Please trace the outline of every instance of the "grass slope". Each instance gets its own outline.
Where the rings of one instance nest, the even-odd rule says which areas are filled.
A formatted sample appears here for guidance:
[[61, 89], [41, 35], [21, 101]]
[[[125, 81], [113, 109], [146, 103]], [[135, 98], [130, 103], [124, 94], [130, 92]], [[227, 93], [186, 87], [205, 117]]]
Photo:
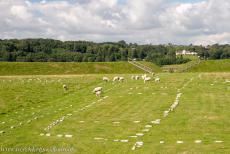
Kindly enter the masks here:
[[226, 59], [224, 60], [213, 60], [201, 61], [201, 63], [195, 67], [194, 67], [188, 71], [191, 72], [230, 72], [230, 59]]
[[192, 60], [192, 61], [182, 64], [168, 65], [163, 66], [162, 68], [164, 72], [170, 72], [168, 71], [173, 70], [173, 72], [184, 72], [190, 68], [198, 63], [198, 61]]
[[158, 74], [158, 72], [162, 72], [162, 68], [153, 63], [144, 61], [137, 61], [137, 62], [142, 64], [152, 69], [153, 72], [157, 72]]
[[[127, 62], [105, 62], [83, 63], [85, 62], [80, 63], [68, 62], [69, 63], [59, 62], [49, 62], [45, 63], [35, 62], [31, 63], [27, 62], [1, 62], [0, 65], [0, 75], [43, 75], [74, 74], [121, 74], [125, 73], [129, 74], [136, 73], [143, 73], [143, 71], [135, 67]], [[153, 64], [149, 64], [148, 62], [145, 62], [145, 64], [150, 65], [156, 72], [160, 72], [160, 68]]]
[[167, 72], [171, 69], [173, 69], [175, 73], [176, 72], [230, 72], [230, 59], [218, 60], [214, 60], [200, 61], [200, 64], [198, 60], [199, 59], [195, 59], [187, 63], [178, 65], [166, 65], [162, 67], [163, 71]]
[[[124, 83], [105, 83], [101, 81], [103, 74], [99, 75], [54, 76], [26, 76], [0, 77], [0, 129], [7, 132], [4, 134], [0, 134], [1, 140], [0, 147], [39, 147], [50, 148], [54, 147], [59, 148], [73, 148], [74, 151], [65, 153], [78, 153], [97, 154], [106, 153], [110, 154], [117, 153], [192, 153], [230, 153], [230, 124], [229, 99], [230, 91], [229, 87], [230, 73], [175, 73], [171, 74], [165, 73], [161, 74], [157, 74], [161, 79], [160, 83], [149, 82], [144, 85], [143, 80], [130, 80], [131, 75], [123, 74], [126, 79]], [[175, 100], [178, 89], [181, 89], [182, 94], [179, 105], [174, 112], [171, 112], [167, 118], [163, 118], [163, 111], [167, 110]], [[101, 101], [92, 94], [92, 89], [97, 86], [101, 86], [104, 90], [103, 96], [109, 96]], [[149, 132], [142, 132], [146, 125], [158, 118], [162, 118], [161, 125], [153, 125]], [[63, 116], [67, 116], [62, 123], [56, 125], [49, 131], [43, 130], [50, 124]], [[143, 141], [144, 145], [134, 151], [130, 150], [136, 141]], [[58, 134], [72, 134], [73, 138], [57, 137]], [[144, 133], [144, 136], [136, 138], [129, 138], [137, 133]], [[69, 85], [69, 90], [65, 92], [62, 87], [63, 83]], [[129, 139], [128, 143], [118, 142], [114, 142], [114, 139], [122, 140]], [[203, 140], [202, 144], [195, 144], [194, 140]], [[185, 144], [176, 144], [176, 140], [183, 140]], [[50, 136], [40, 136], [39, 133], [50, 133]], [[192, 77], [193, 81], [183, 88], [182, 88]], [[215, 140], [223, 140], [223, 143], [214, 143]], [[165, 144], [160, 144], [161, 139], [165, 141]], [[95, 140], [95, 138], [104, 138], [100, 140]], [[115, 75], [106, 75], [111, 78]], [[118, 125], [112, 122], [120, 122]], [[10, 126], [16, 126], [12, 130]], [[48, 151], [42, 153], [54, 153]], [[138, 120], [140, 123], [133, 123]]]

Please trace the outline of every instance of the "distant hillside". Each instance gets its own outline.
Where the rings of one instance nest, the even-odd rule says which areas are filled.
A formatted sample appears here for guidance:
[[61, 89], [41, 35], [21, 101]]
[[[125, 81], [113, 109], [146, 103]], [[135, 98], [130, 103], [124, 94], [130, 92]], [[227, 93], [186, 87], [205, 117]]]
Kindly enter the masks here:
[[[49, 75], [70, 74], [127, 74], [140, 73], [144, 73], [143, 71], [130, 64], [127, 62], [83, 62], [79, 63], [75, 62], [1, 62], [0, 65], [0, 75]], [[157, 66], [153, 64], [148, 62], [144, 62], [144, 63], [152, 68], [155, 72], [159, 72], [161, 69]]]
[[161, 72], [162, 70], [162, 68], [155, 64], [150, 62], [142, 61], [137, 61], [140, 63], [152, 69], [153, 72]]
[[198, 65], [199, 65], [200, 61], [198, 58], [194, 58], [194, 55], [193, 57], [191, 56], [189, 57], [185, 57], [191, 59], [191, 61], [183, 64], [168, 65], [164, 65], [162, 68], [164, 72], [171, 72], [169, 71], [178, 72], [186, 72], [192, 68]]
[[190, 69], [189, 72], [230, 72], [230, 59], [226, 59], [224, 60], [214, 60], [200, 61], [202, 62], [198, 65]]
[[166, 65], [162, 67], [162, 70], [165, 72], [169, 72], [170, 70], [174, 72], [230, 72], [230, 59], [220, 60], [208, 60], [204, 61], [204, 60], [199, 61], [198, 59], [193, 59], [193, 60], [189, 62], [184, 64], [172, 65]]

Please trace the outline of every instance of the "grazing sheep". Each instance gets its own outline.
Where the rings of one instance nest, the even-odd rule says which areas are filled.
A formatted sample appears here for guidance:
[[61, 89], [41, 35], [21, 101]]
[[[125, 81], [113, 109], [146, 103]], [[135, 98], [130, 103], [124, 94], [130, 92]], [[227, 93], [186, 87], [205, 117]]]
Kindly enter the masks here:
[[5, 131], [0, 131], [0, 135], [1, 134], [5, 133]]
[[135, 80], [136, 77], [133, 75], [132, 74], [131, 79]]
[[140, 78], [140, 76], [135, 76], [135, 80], [139, 80]]
[[98, 91], [102, 91], [102, 87], [96, 87], [95, 89], [94, 87], [93, 93], [96, 93]]
[[103, 77], [103, 81], [108, 82], [109, 82], [109, 78], [107, 77]]
[[145, 77], [144, 80], [144, 84], [146, 81], [150, 81], [151, 79], [151, 77]]
[[160, 78], [158, 76], [156, 79], [155, 77], [155, 82], [160, 82]]
[[95, 93], [97, 97], [100, 97], [102, 92], [102, 87], [98, 87], [94, 88], [93, 92]]
[[68, 86], [65, 84], [64, 83], [63, 88], [64, 90], [68, 90]]
[[119, 77], [117, 76], [113, 78], [113, 80], [114, 82], [119, 80]]
[[141, 76], [143, 80], [148, 76], [145, 74]]
[[153, 76], [156, 74], [153, 72], [150, 74]]
[[97, 97], [101, 97], [101, 92], [103, 91], [97, 91], [95, 92]]
[[124, 77], [119, 77], [118, 81], [119, 80], [121, 82], [125, 81], [124, 80]]

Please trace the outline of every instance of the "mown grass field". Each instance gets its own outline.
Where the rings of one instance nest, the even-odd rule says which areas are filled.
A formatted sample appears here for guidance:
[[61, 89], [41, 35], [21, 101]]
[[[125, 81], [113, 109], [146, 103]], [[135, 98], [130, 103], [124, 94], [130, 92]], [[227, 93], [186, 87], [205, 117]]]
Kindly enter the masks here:
[[[49, 76], [45, 75], [35, 76], [0, 76], [0, 131], [5, 131], [5, 133], [0, 134], [1, 138], [0, 146], [3, 147], [58, 147], [73, 148], [73, 151], [65, 153], [90, 153], [94, 154], [109, 153], [147, 153], [230, 153], [230, 123], [229, 119], [230, 115], [229, 109], [230, 101], [230, 73], [174, 73], [172, 74], [164, 73], [157, 74], [161, 79], [160, 83], [151, 82], [144, 84], [142, 80], [131, 80], [131, 74], [120, 74], [125, 77], [124, 83], [106, 83], [101, 80], [104, 74], [76, 75], [65, 75]], [[163, 116], [163, 112], [168, 109], [175, 99], [178, 93], [182, 93], [178, 107], [165, 118]], [[103, 87], [103, 97], [97, 98], [92, 92], [93, 88], [98, 86]], [[54, 126], [49, 130], [44, 130], [50, 124], [65, 115], [65, 120]], [[131, 149], [137, 141], [142, 141], [144, 145], [134, 150]], [[157, 125], [152, 124], [151, 121], [161, 118], [161, 123]], [[63, 91], [62, 84], [66, 84], [70, 87], [68, 91]], [[138, 132], [145, 135], [133, 138]], [[64, 136], [59, 137], [56, 135], [73, 135], [69, 138]], [[194, 143], [195, 140], [203, 140], [200, 144]], [[111, 78], [117, 75], [116, 74], [105, 75]], [[146, 133], [146, 125], [152, 125]], [[176, 144], [178, 140], [183, 141], [183, 144]], [[215, 143], [215, 141], [224, 141], [221, 143]], [[164, 140], [164, 144], [159, 143]]]
[[175, 73], [176, 72], [210, 72], [230, 72], [230, 61], [229, 59], [219, 60], [202, 60], [199, 62], [200, 61], [196, 58], [189, 57], [193, 60], [189, 62], [184, 64], [174, 65], [166, 65], [162, 67], [163, 71], [169, 72], [168, 71], [171, 69], [173, 69]]
[[191, 72], [230, 72], [230, 59], [225, 59], [223, 60], [211, 60], [201, 61], [201, 63], [195, 67], [194, 67], [188, 71]]
[[[71, 62], [67, 63], [63, 62], [32, 62], [34, 63], [28, 62], [1, 62], [0, 65], [0, 75], [60, 75], [67, 74], [65, 75], [82, 74], [116, 74], [116, 73], [120, 74], [139, 73], [144, 73], [143, 71], [135, 67], [127, 62], [81, 62], [83, 63]], [[150, 66], [154, 71], [155, 72], [159, 72], [161, 71], [160, 67], [157, 66], [149, 62], [142, 62], [146, 65]]]

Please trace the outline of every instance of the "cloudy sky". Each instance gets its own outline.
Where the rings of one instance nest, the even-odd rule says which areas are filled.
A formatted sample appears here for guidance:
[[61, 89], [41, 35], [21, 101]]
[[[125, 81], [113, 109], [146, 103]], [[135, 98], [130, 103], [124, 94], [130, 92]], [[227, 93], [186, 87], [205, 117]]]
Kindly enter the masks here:
[[86, 40], [98, 42], [124, 40], [128, 42], [160, 44], [172, 43], [177, 44], [202, 44], [204, 45], [218, 43], [222, 44], [226, 43], [230, 43], [230, 0], [70, 0], [66, 1], [62, 0], [0, 0], [0, 39], [19, 38], [51, 38], [63, 40]]

